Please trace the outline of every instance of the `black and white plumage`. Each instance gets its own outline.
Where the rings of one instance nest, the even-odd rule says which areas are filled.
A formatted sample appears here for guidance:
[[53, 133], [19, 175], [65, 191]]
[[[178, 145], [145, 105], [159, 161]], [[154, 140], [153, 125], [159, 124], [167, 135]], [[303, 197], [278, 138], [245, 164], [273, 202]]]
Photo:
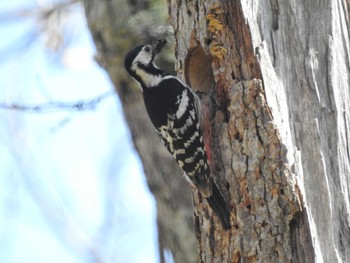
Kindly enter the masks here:
[[210, 145], [206, 145], [203, 137], [204, 121], [205, 118], [202, 104], [198, 96], [186, 85], [178, 78], [167, 73], [155, 66], [153, 62], [155, 57], [166, 43], [166, 40], [158, 40], [149, 45], [141, 45], [129, 51], [125, 58], [125, 67], [131, 77], [133, 77], [141, 86], [145, 104], [148, 114], [155, 128], [163, 143], [193, 184], [206, 199], [213, 210], [216, 213], [225, 229], [230, 228], [230, 214], [228, 206], [216, 184], [212, 180], [208, 156], [210, 156]]

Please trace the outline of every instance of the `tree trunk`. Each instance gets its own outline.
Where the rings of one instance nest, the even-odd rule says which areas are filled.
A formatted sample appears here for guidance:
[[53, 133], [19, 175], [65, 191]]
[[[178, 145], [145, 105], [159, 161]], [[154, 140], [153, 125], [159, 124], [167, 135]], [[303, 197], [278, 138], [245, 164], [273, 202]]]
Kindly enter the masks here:
[[[135, 34], [133, 28], [129, 28], [127, 22], [131, 16], [139, 11], [145, 11], [139, 7], [144, 8], [149, 1], [142, 0], [138, 1], [116, 0], [85, 0], [84, 5], [89, 28], [97, 49], [96, 59], [105, 68], [114, 84], [122, 102], [124, 114], [130, 130], [134, 144], [141, 158], [149, 187], [156, 199], [157, 205], [157, 217], [160, 254], [161, 262], [164, 262], [164, 250], [169, 250], [176, 262], [195, 262], [197, 258], [197, 247], [193, 227], [193, 207], [189, 187], [176, 163], [161, 143], [146, 113], [141, 91], [130, 78], [124, 68], [123, 61], [128, 50], [139, 44], [148, 41]], [[141, 27], [137, 29], [142, 31]]]
[[[349, 88], [350, 84], [349, 11], [349, 0], [319, 1], [280, 1], [198, 0], [194, 1], [168, 0], [171, 22], [175, 30], [177, 63], [176, 68], [178, 75], [194, 89], [207, 93], [213, 88], [220, 109], [212, 120], [214, 161], [213, 174], [226, 199], [230, 201], [232, 230], [223, 230], [218, 220], [198, 193], [193, 193], [195, 208], [195, 229], [199, 247], [200, 262], [350, 262], [350, 189]], [[170, 249], [176, 262], [195, 262], [195, 246], [192, 241], [192, 220], [190, 203], [189, 188], [183, 190], [185, 184], [175, 163], [162, 147], [146, 116], [140, 92], [132, 87], [123, 68], [123, 56], [138, 39], [131, 33], [124, 22], [131, 12], [125, 0], [85, 0], [86, 16], [98, 51], [97, 58], [109, 73], [119, 93], [136, 148], [140, 154], [150, 187], [157, 200], [161, 255], [164, 248]]]
[[217, 112], [213, 121], [213, 149], [215, 161], [213, 173], [225, 196], [230, 200], [232, 229], [228, 232], [223, 230], [218, 220], [198, 193], [194, 193], [196, 231], [201, 262], [350, 262], [350, 165], [349, 110], [350, 106], [349, 77], [350, 58], [349, 41], [349, 1], [284, 1], [243, 1], [233, 0], [209, 1], [201, 0], [193, 1], [169, 0], [169, 12], [175, 32], [178, 75], [194, 89], [207, 92], [213, 88], [221, 110]]

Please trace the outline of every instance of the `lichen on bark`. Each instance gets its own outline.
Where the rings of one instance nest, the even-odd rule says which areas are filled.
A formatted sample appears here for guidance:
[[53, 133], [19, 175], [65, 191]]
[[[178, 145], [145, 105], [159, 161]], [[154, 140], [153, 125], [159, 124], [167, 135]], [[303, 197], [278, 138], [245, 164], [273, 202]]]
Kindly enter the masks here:
[[[218, 220], [195, 190], [194, 195], [196, 230], [201, 262], [240, 262], [244, 260], [251, 262], [291, 262], [297, 258], [291, 242], [292, 221], [295, 216], [302, 212], [296, 181], [289, 167], [286, 148], [281, 140], [270, 109], [267, 104], [259, 64], [252, 43], [249, 27], [245, 22], [241, 7], [238, 1], [198, 1], [194, 2], [170, 1], [170, 12], [175, 32], [177, 56], [177, 69], [179, 76], [185, 79], [191, 84], [199, 85], [203, 78], [210, 82], [220, 108], [212, 122], [214, 168], [213, 174], [225, 197], [230, 200], [232, 229], [228, 232], [222, 229]], [[213, 77], [198, 73], [198, 68], [207, 73], [209, 66]], [[211, 86], [206, 83], [205, 91]], [[193, 88], [201, 91], [201, 86]], [[199, 63], [208, 63], [205, 67]]]

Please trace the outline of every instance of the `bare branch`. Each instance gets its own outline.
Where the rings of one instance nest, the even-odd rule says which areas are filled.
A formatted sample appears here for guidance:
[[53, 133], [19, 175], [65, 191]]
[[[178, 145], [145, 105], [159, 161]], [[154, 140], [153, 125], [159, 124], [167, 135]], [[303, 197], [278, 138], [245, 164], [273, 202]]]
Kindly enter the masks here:
[[0, 21], [3, 22], [8, 22], [15, 21], [21, 18], [35, 17], [39, 17], [43, 19], [46, 19], [55, 12], [60, 12], [65, 10], [69, 8], [75, 4], [80, 2], [80, 0], [69, 0], [69, 1], [57, 3], [50, 7], [36, 6], [38, 7], [32, 8], [25, 8], [17, 10], [13, 10], [13, 11], [8, 10], [4, 12], [0, 12]]
[[72, 13], [72, 8], [81, 2], [79, 0], [68, 0], [56, 3], [51, 6], [46, 6], [38, 5], [34, 7], [24, 8], [13, 10], [0, 11], [0, 24], [15, 23], [22, 19], [26, 19], [32, 22], [33, 26], [24, 33], [19, 35], [15, 40], [1, 48], [0, 53], [0, 62], [21, 52], [18, 52], [28, 50], [28, 47], [36, 41], [40, 35], [46, 35], [46, 41], [45, 46], [52, 51], [57, 51], [64, 47], [69, 36], [66, 36], [68, 31], [65, 31], [63, 27], [63, 23], [67, 18], [67, 14]]
[[116, 94], [113, 90], [112, 92], [108, 92], [91, 99], [73, 102], [65, 102], [55, 101], [44, 103], [32, 105], [23, 105], [14, 103], [12, 104], [0, 103], [0, 109], [10, 110], [14, 110], [33, 113], [44, 113], [62, 111], [75, 111], [94, 110], [99, 103], [105, 99], [111, 96]]

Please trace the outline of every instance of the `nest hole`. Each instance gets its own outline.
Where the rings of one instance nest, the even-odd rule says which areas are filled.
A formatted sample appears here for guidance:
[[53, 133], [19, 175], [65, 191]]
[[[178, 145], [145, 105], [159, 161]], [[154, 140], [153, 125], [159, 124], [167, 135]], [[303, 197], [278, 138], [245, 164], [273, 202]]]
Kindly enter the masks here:
[[191, 49], [188, 54], [186, 59], [185, 66], [185, 75], [186, 81], [191, 87], [195, 91], [203, 92], [208, 94], [214, 85], [215, 84], [211, 64], [211, 59], [210, 55], [205, 52], [202, 47], [198, 44], [196, 47]]

